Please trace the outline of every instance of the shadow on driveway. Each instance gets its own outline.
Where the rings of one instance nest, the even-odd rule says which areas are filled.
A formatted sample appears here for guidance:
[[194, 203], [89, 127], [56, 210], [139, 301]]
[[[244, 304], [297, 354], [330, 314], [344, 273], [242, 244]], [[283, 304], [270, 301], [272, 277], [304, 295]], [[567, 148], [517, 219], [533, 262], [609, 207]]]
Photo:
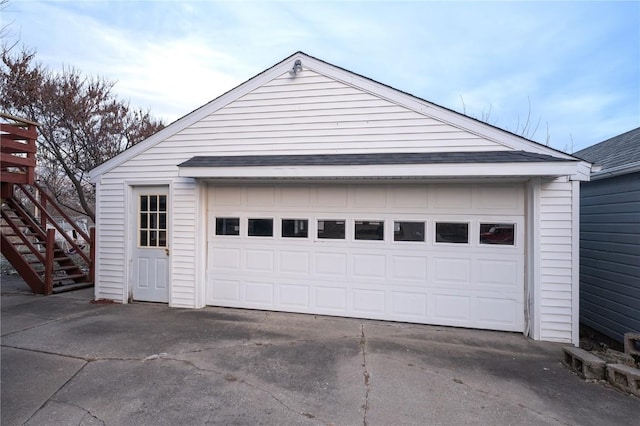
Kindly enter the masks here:
[[600, 383], [588, 383], [569, 372], [561, 363], [561, 345], [531, 341], [518, 334], [365, 320], [207, 307], [202, 310], [169, 309], [166, 305], [141, 303], [127, 304], [91, 304], [92, 288], [46, 297], [33, 295], [9, 285], [3, 277], [2, 310], [2, 425], [135, 424], [171, 425], [224, 424], [313, 424], [357, 425], [568, 424], [592, 425], [637, 423], [640, 400]]

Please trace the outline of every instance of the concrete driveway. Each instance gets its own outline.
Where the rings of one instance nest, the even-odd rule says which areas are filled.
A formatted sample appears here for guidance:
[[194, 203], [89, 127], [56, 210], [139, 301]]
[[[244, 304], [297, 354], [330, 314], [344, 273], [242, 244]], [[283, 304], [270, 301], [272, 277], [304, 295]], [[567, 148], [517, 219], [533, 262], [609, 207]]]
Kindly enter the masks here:
[[200, 310], [171, 309], [158, 304], [102, 305], [90, 303], [92, 289], [45, 297], [2, 291], [1, 425], [197, 425], [201, 424], [246, 425], [275, 424], [352, 425], [574, 424], [579, 425], [638, 424], [640, 400], [602, 384], [585, 382], [562, 367], [561, 345], [531, 341], [517, 334], [351, 319], [215, 308]]

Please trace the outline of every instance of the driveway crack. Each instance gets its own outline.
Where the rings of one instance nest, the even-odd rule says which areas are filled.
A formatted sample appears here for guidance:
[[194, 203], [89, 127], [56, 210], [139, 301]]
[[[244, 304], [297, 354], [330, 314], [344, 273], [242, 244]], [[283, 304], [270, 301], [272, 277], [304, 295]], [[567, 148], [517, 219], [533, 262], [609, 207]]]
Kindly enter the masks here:
[[85, 419], [88, 415], [89, 416], [99, 422], [103, 425], [107, 423], [92, 413], [87, 409], [77, 404], [72, 403], [67, 401], [62, 401], [51, 398], [53, 399], [50, 400], [59, 404], [62, 404], [74, 407], [79, 409], [85, 412], [86, 413], [80, 420], [78, 424], [78, 426], [84, 425], [85, 423]]
[[359, 343], [361, 348], [362, 354], [362, 358], [363, 376], [365, 387], [365, 401], [362, 407], [364, 411], [363, 422], [363, 426], [368, 426], [368, 420], [367, 418], [369, 406], [369, 395], [371, 388], [370, 379], [370, 375], [367, 368], [367, 359], [366, 346], [367, 342], [364, 328], [364, 324], [361, 324], [361, 334]]

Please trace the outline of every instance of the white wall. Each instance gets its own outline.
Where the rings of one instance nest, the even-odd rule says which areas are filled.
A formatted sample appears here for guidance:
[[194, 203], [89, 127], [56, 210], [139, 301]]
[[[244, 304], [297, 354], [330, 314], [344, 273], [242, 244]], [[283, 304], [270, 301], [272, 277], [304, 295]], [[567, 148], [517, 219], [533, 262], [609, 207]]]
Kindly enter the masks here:
[[539, 253], [532, 253], [539, 257], [539, 281], [537, 291], [539, 299], [539, 310], [536, 314], [539, 322], [539, 336], [541, 340], [572, 343], [576, 339], [573, 319], [577, 325], [578, 313], [574, 305], [578, 292], [576, 280], [578, 264], [575, 260], [577, 247], [573, 237], [578, 224], [574, 217], [575, 211], [573, 200], [574, 183], [565, 179], [558, 179], [554, 181], [542, 180], [540, 184], [539, 215]]

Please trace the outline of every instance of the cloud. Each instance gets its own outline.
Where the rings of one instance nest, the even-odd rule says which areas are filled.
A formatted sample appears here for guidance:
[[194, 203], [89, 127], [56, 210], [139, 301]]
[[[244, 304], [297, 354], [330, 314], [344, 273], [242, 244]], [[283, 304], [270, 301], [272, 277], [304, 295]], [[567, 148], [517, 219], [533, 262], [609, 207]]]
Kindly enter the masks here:
[[[636, 2], [445, 2], [145, 2], [125, 1], [121, 2], [26, 2], [10, 3], [24, 42], [38, 49], [38, 58], [53, 68], [73, 65], [85, 74], [100, 75], [117, 81], [114, 90], [134, 106], [150, 109], [153, 114], [170, 121], [198, 107], [298, 50], [454, 110], [462, 110], [461, 95], [469, 113], [476, 116], [491, 109], [490, 123], [512, 130], [527, 116], [549, 126], [553, 146], [562, 148], [571, 136], [586, 146], [639, 125], [640, 85], [640, 4]], [[537, 139], [546, 139], [545, 131], [538, 132]]]

